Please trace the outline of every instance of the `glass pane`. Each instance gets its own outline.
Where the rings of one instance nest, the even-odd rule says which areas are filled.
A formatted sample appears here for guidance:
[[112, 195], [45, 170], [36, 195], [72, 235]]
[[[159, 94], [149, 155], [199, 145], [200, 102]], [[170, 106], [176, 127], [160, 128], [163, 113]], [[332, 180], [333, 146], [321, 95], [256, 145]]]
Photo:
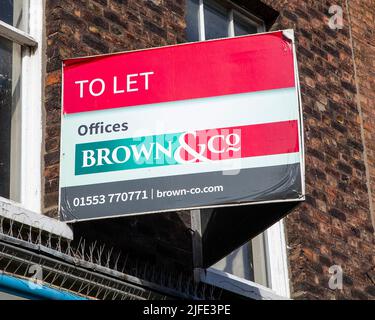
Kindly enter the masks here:
[[212, 266], [212, 268], [221, 271], [228, 273], [247, 280], [254, 281], [254, 275], [252, 267], [251, 254], [251, 244], [247, 244], [233, 252]]
[[237, 16], [234, 16], [234, 32], [235, 36], [240, 36], [244, 35], [253, 34], [257, 33], [257, 27], [249, 22]]
[[28, 32], [27, 23], [28, 11], [27, 13], [28, 5], [28, 0], [0, 0], [0, 20], [17, 28], [26, 32]]
[[212, 266], [212, 268], [221, 271], [234, 275], [243, 279], [252, 281], [267, 287], [268, 285], [269, 287], [267, 269], [267, 258], [265, 244], [265, 233], [262, 233], [249, 242], [233, 252]]
[[11, 200], [19, 201], [20, 150], [21, 140], [20, 134], [21, 120], [20, 96], [21, 74], [21, 47], [6, 39], [0, 37], [0, 133], [0, 196], [13, 199]]
[[186, 21], [187, 25], [186, 30], [186, 37], [188, 42], [199, 41], [199, 24], [198, 20], [199, 14], [199, 0], [187, 0], [187, 8]]
[[252, 267], [254, 280], [253, 281], [257, 283], [267, 287], [268, 285], [267, 259], [265, 238], [267, 230], [265, 232], [252, 239], [251, 243], [252, 261]]
[[204, 2], [204, 10], [205, 30], [206, 40], [210, 39], [223, 38], [228, 37], [229, 23], [228, 13], [223, 8], [222, 10], [215, 6], [214, 6], [209, 2]]

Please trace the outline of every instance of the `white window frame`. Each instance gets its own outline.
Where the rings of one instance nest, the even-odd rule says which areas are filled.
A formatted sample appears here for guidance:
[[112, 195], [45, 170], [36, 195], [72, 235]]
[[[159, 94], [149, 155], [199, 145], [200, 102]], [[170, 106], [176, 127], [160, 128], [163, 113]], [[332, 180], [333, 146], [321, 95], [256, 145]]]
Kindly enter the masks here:
[[[288, 267], [287, 250], [283, 219], [275, 224], [264, 232], [261, 236], [264, 242], [264, 251], [266, 262], [266, 269], [267, 274], [261, 276], [267, 278], [268, 285], [274, 294], [274, 297], [290, 299], [290, 285]], [[234, 15], [238, 15], [242, 20], [247, 21], [257, 27], [257, 32], [261, 33], [266, 31], [265, 25], [263, 21], [232, 2], [228, 0], [216, 0], [217, 4], [222, 4], [229, 8], [229, 28], [228, 33], [229, 37], [235, 36], [234, 31]], [[256, 283], [209, 268], [206, 270], [202, 279], [213, 281], [218, 278], [220, 274], [228, 281], [241, 282], [243, 285], [255, 288], [262, 288], [260, 292], [267, 292], [267, 297], [273, 297], [269, 293], [269, 289]], [[199, 41], [205, 41], [204, 0], [199, 0], [198, 24], [199, 32]], [[206, 276], [214, 274], [214, 277], [208, 277]], [[227, 289], [232, 287], [230, 284]], [[237, 286], [233, 283], [233, 287]], [[256, 269], [254, 272], [258, 272]], [[209, 1], [214, 2], [214, 0]]]
[[266, 252], [266, 260], [267, 266], [269, 287], [278, 295], [290, 299], [290, 285], [287, 248], [285, 230], [284, 220], [280, 220], [264, 232]]
[[[290, 297], [289, 274], [288, 269], [287, 250], [285, 233], [284, 228], [284, 221], [281, 220], [253, 239], [249, 243], [252, 247], [252, 253], [253, 261], [259, 262], [253, 265], [254, 281], [249, 281], [238, 276], [231, 275], [219, 269], [215, 265], [207, 270], [215, 270], [216, 275], [221, 274], [225, 276], [227, 283], [231, 279], [236, 279], [236, 282], [243, 281], [242, 287], [248, 285], [251, 287], [256, 287], [267, 288], [268, 290], [272, 290], [275, 295], [289, 299]], [[192, 225], [196, 228], [196, 223], [192, 219]], [[215, 279], [215, 277], [209, 279]]]
[[43, 134], [42, 119], [42, 102], [43, 82], [42, 69], [43, 55], [42, 55], [44, 11], [44, 0], [30, 0], [28, 11], [28, 33], [22, 31], [0, 20], [0, 36], [8, 39], [22, 46], [21, 101], [21, 112], [22, 116], [21, 127], [21, 146], [20, 191], [19, 189], [21, 206], [34, 212], [41, 213], [41, 206], [42, 200], [41, 196], [42, 186], [41, 172], [42, 168], [42, 138]]
[[269, 288], [261, 285], [257, 283], [238, 277], [228, 273], [211, 268], [206, 269], [197, 269], [196, 273], [198, 278], [201, 282], [221, 288], [228, 291], [233, 292], [242, 296], [255, 300], [291, 300], [288, 296], [278, 294], [275, 290]]
[[[228, 0], [223, 0], [219, 1], [215, 1], [219, 4], [223, 4], [229, 7], [229, 17], [228, 36], [231, 37], [235, 36], [234, 31], [234, 16], [237, 15], [241, 17], [241, 19], [257, 27], [257, 33], [265, 32], [265, 26], [264, 21], [249, 13], [245, 10], [239, 6], [232, 2]], [[204, 3], [205, 0], [199, 0], [198, 24], [199, 32], [198, 31], [199, 37], [199, 41], [206, 41], [205, 30]], [[214, 0], [208, 0], [211, 2], [215, 2]]]

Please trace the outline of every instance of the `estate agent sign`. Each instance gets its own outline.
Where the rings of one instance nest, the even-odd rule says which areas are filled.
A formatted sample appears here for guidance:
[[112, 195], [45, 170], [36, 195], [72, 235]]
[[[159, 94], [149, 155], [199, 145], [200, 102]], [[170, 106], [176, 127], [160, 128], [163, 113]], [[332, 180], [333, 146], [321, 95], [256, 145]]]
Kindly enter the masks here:
[[184, 209], [260, 203], [304, 200], [303, 150], [299, 90], [293, 36], [293, 31], [279, 32], [180, 45], [108, 55], [66, 60], [63, 66], [63, 93], [60, 190], [60, 218], [66, 221], [82, 220]]

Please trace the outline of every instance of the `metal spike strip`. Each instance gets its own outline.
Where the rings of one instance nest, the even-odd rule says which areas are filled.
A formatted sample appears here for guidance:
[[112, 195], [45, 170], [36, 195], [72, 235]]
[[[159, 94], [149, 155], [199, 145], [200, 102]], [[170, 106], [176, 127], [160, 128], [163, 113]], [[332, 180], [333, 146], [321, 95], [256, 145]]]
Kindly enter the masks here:
[[[86, 278], [80, 279], [69, 276], [69, 273], [63, 272], [62, 263], [70, 263], [73, 267], [72, 272], [79, 267], [84, 268], [85, 272], [93, 272], [91, 270], [105, 274], [118, 279], [124, 279], [136, 285], [146, 286], [156, 290], [156, 292], [167, 292], [166, 296], [194, 299], [217, 299], [217, 295], [214, 292], [214, 288], [210, 287], [209, 294], [206, 296], [206, 285], [202, 284], [196, 284], [192, 279], [186, 280], [182, 274], [178, 275], [171, 274], [167, 270], [157, 271], [155, 266], [149, 266], [136, 260], [133, 269], [133, 276], [124, 273], [127, 268], [128, 256], [120, 253], [114, 258], [114, 248], [108, 248], [104, 245], [99, 246], [96, 242], [86, 245], [86, 239], [80, 239], [76, 248], [72, 247], [71, 241], [65, 239], [61, 236], [53, 237], [51, 233], [44, 233], [40, 230], [28, 226], [26, 227], [20, 224], [4, 218], [0, 216], [0, 245], [7, 245], [4, 243], [9, 242], [23, 248], [33, 249], [53, 256], [61, 261], [59, 265], [55, 264], [52, 268], [50, 266], [46, 278], [48, 284], [53, 285], [57, 283], [63, 288], [73, 291], [77, 290], [77, 285], [79, 293], [86, 289], [88, 294], [94, 293], [93, 286], [100, 295], [96, 294], [93, 298], [106, 297], [121, 297], [120, 293], [114, 294], [105, 293], [104, 289], [98, 286], [103, 285], [103, 281], [90, 285], [91, 280]], [[0, 270], [17, 275], [21, 269], [26, 270], [32, 261], [23, 261], [17, 260], [18, 267], [11, 269], [14, 259], [8, 255], [6, 266], [1, 262]], [[46, 269], [44, 257], [41, 255], [38, 263], [44, 270]], [[107, 285], [105, 290], [110, 290], [111, 286]], [[120, 260], [122, 263], [122, 269], [119, 264]], [[27, 277], [25, 273], [20, 276]], [[0, 262], [4, 258], [0, 256]], [[150, 282], [145, 281], [147, 277]], [[38, 235], [33, 238], [33, 234]], [[120, 256], [124, 257], [121, 261]], [[139, 279], [141, 276], [143, 280]]]

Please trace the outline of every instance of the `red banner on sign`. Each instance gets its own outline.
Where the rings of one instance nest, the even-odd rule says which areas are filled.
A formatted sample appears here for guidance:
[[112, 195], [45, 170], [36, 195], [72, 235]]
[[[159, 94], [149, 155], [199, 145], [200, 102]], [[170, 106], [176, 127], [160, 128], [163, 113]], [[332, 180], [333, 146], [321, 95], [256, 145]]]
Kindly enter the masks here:
[[194, 43], [176, 46], [104, 56], [67, 60], [64, 69], [64, 84], [63, 113], [73, 113], [174, 101], [218, 96], [284, 88], [295, 87], [295, 79], [292, 44], [289, 39], [285, 39], [281, 31], [276, 33]]
[[198, 162], [208, 160], [222, 160], [244, 158], [264, 156], [293, 153], [299, 152], [299, 143], [298, 120], [291, 120], [289, 121], [277, 122], [235, 127], [205, 130], [201, 130], [196, 132], [189, 132], [185, 134], [184, 139], [185, 143], [191, 149], [181, 148], [181, 158], [186, 161]]

